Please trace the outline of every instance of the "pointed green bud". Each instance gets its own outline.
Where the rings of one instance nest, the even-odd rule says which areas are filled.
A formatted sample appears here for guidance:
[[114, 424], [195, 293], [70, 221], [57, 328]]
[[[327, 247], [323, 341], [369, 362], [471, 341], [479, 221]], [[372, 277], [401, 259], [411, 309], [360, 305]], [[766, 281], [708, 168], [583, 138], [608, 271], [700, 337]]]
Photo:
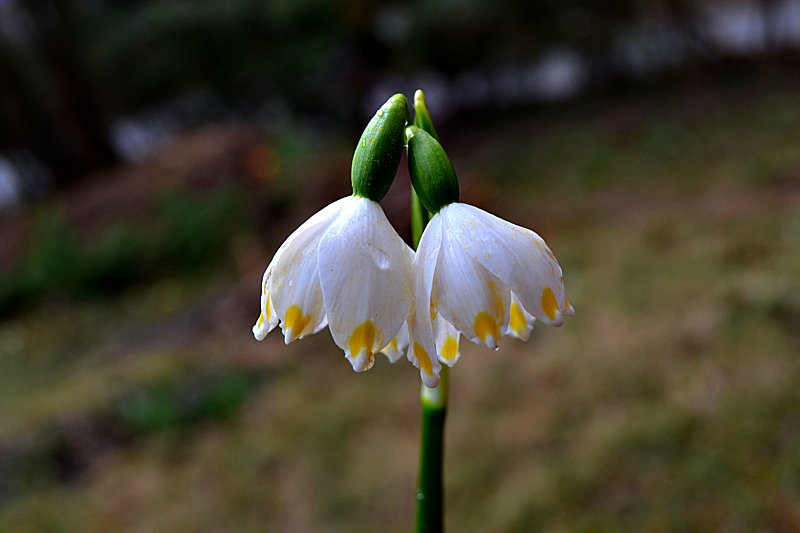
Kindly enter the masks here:
[[425, 97], [422, 90], [418, 89], [414, 95], [415, 123], [416, 126], [425, 131], [438, 140], [438, 136], [431, 117], [426, 105]]
[[354, 195], [364, 197], [377, 202], [383, 198], [395, 178], [404, 146], [404, 129], [409, 115], [407, 99], [403, 94], [395, 94], [378, 110], [365, 129], [356, 148], [351, 169], [351, 177]]
[[458, 202], [459, 196], [459, 186], [454, 168], [442, 146], [430, 134], [416, 126], [410, 126], [405, 129], [408, 146], [408, 162], [411, 179], [414, 189], [423, 205], [430, 213], [435, 214], [443, 207], [451, 203]]

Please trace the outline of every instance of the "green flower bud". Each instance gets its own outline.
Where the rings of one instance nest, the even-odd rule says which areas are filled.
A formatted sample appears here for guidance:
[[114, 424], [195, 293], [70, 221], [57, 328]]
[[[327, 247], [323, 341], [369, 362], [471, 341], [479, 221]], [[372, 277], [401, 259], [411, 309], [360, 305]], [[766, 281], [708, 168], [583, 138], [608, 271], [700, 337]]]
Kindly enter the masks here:
[[424, 94], [422, 90], [418, 89], [414, 95], [415, 125], [425, 131], [438, 140], [438, 136], [431, 117], [427, 107]]
[[354, 196], [364, 197], [377, 202], [384, 197], [395, 177], [404, 147], [404, 128], [409, 114], [406, 96], [396, 93], [378, 110], [365, 129], [356, 148], [351, 169], [351, 177]]
[[408, 149], [408, 163], [412, 184], [421, 202], [430, 213], [435, 214], [446, 205], [459, 201], [459, 189], [458, 182], [454, 168], [442, 146], [430, 134], [416, 126], [408, 126], [406, 130]]

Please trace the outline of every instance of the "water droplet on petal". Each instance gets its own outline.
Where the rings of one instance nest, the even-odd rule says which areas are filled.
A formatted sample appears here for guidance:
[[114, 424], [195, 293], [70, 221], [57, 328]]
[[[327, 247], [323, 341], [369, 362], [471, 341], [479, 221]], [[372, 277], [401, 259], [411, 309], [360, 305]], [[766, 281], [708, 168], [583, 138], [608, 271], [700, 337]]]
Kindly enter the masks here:
[[364, 253], [368, 255], [378, 269], [383, 270], [388, 270], [391, 266], [391, 260], [388, 254], [379, 248], [372, 244], [368, 244], [364, 249]]

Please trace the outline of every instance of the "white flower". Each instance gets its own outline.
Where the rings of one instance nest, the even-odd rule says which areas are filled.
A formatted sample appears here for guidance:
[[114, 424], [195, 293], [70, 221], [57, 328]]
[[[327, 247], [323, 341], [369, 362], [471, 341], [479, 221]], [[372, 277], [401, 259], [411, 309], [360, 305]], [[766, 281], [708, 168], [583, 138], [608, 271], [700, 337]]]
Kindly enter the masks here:
[[512, 336], [526, 341], [537, 319], [549, 325], [561, 326], [564, 315], [573, 315], [574, 311], [566, 298], [561, 268], [542, 238], [531, 230], [515, 225], [470, 205], [455, 202], [444, 206], [430, 221], [421, 238], [414, 261], [414, 289], [415, 303], [409, 318], [411, 340], [408, 358], [419, 368], [423, 382], [430, 387], [437, 386], [442, 363], [452, 366], [459, 358], [459, 335], [463, 335], [472, 342], [496, 349], [500, 336]]
[[343, 351], [356, 372], [368, 370], [374, 362], [374, 354], [385, 347], [390, 360], [396, 360], [404, 351], [408, 335], [404, 325], [411, 305], [411, 275], [413, 252], [395, 232], [378, 203], [363, 197], [349, 196], [335, 202], [318, 212], [291, 234], [278, 250], [264, 273], [262, 284], [261, 313], [253, 329], [256, 338], [261, 341], [280, 321], [286, 344], [329, 326], [335, 342]]

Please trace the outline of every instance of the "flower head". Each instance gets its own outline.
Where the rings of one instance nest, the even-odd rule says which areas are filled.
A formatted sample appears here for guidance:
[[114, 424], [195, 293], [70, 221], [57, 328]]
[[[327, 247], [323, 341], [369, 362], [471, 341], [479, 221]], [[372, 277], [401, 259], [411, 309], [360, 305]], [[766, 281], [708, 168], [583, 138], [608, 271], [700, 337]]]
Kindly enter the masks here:
[[[468, 204], [451, 202], [432, 218], [423, 234], [414, 261], [415, 306], [410, 356], [420, 368], [423, 380], [432, 387], [436, 382], [441, 363], [453, 365], [459, 357], [459, 339], [462, 334], [470, 341], [495, 349], [501, 336], [511, 336], [524, 340], [528, 338], [537, 319], [549, 325], [561, 326], [564, 315], [575, 314], [566, 297], [561, 268], [543, 239], [531, 230], [515, 225]], [[429, 355], [437, 354], [438, 362]]]
[[329, 326], [334, 339], [356, 371], [368, 370], [374, 362], [374, 354], [386, 347], [390, 359], [396, 359], [405, 342], [401, 331], [411, 305], [411, 273], [413, 253], [391, 226], [379, 204], [366, 198], [351, 196], [337, 201], [318, 212], [292, 233], [278, 250], [266, 270], [262, 279], [261, 313], [253, 329], [256, 339], [261, 340], [280, 323], [286, 344]]
[[461, 334], [474, 343], [496, 349], [502, 335], [527, 340], [536, 320], [555, 326], [561, 326], [564, 316], [575, 313], [566, 298], [561, 268], [543, 239], [532, 231], [506, 221], [473, 206], [457, 202], [458, 189], [453, 167], [440, 145], [432, 136], [417, 128], [409, 128], [409, 165], [415, 189], [426, 208], [434, 214], [421, 237], [413, 265], [415, 303], [410, 315], [410, 346], [408, 357], [419, 369], [424, 383], [431, 388], [438, 383], [441, 364], [452, 365], [460, 358], [459, 342]]
[[354, 370], [363, 371], [373, 366], [375, 353], [383, 349], [392, 362], [404, 352], [408, 337], [404, 324], [411, 305], [411, 270], [414, 253], [395, 232], [378, 203], [392, 183], [404, 148], [403, 130], [408, 114], [406, 97], [396, 94], [381, 107], [366, 128], [356, 148], [351, 173], [354, 195], [339, 200], [319, 211], [291, 234], [278, 250], [264, 273], [261, 294], [261, 313], [252, 331], [260, 341], [280, 323], [286, 344], [329, 326], [336, 345], [343, 349]]

